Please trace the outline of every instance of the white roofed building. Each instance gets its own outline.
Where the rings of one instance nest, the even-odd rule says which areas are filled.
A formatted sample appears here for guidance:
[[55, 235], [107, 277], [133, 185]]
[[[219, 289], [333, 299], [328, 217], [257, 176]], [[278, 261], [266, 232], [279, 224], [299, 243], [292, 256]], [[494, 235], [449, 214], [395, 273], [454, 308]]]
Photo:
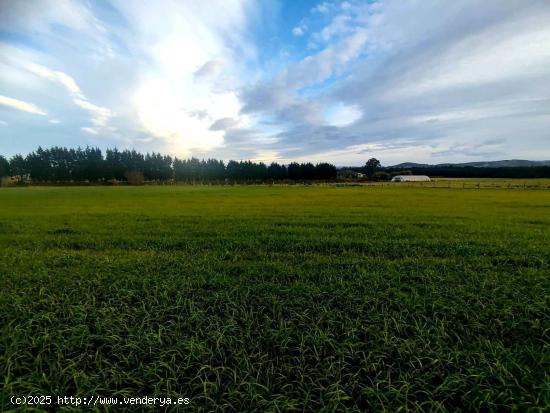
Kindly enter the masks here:
[[392, 178], [392, 182], [428, 182], [432, 180], [428, 177], [429, 176], [424, 175], [398, 175]]

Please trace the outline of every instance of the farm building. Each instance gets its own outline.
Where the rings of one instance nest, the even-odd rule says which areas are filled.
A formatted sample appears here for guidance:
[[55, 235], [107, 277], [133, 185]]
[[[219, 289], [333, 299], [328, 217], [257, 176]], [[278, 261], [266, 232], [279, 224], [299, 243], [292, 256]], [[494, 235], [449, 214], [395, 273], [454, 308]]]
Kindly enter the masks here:
[[392, 182], [424, 182], [431, 181], [429, 177], [425, 175], [399, 175], [392, 178]]

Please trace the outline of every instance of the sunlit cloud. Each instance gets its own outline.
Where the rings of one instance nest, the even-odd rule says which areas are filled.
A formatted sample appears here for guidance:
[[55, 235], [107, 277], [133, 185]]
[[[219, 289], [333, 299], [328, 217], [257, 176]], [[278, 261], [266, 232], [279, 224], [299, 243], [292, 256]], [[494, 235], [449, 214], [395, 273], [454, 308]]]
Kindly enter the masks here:
[[361, 112], [356, 106], [346, 105], [339, 103], [332, 105], [326, 110], [324, 114], [326, 122], [330, 125], [340, 127], [347, 126], [358, 120], [361, 116]]
[[53, 82], [57, 83], [66, 89], [70, 93], [76, 97], [81, 99], [85, 99], [84, 95], [74, 79], [70, 76], [60, 71], [54, 71], [40, 65], [32, 63], [28, 63], [24, 68], [33, 74]]
[[112, 116], [112, 112], [106, 108], [98, 106], [88, 101], [88, 100], [76, 82], [72, 77], [61, 71], [55, 71], [41, 65], [30, 63], [25, 66], [26, 70], [33, 74], [53, 82], [61, 86], [67, 90], [73, 98], [74, 104], [90, 113], [91, 117], [90, 122], [94, 125], [94, 129], [90, 128], [83, 128], [81, 129], [91, 134], [90, 130], [93, 130], [95, 135], [99, 133], [99, 129], [107, 126], [109, 120]]
[[192, 149], [208, 150], [223, 144], [224, 131], [210, 127], [219, 119], [238, 117], [240, 107], [237, 97], [231, 93], [212, 93], [205, 89], [201, 90], [189, 85], [189, 90], [182, 85], [179, 94], [170, 83], [160, 79], [153, 79], [140, 87], [134, 98], [134, 102], [140, 122], [149, 132], [161, 139], [168, 148], [178, 154], [189, 154]]
[[87, 110], [92, 115], [91, 122], [94, 126], [99, 127], [105, 127], [112, 114], [110, 110], [93, 104], [85, 99], [75, 98], [74, 103], [81, 108]]
[[81, 127], [80, 129], [85, 132], [92, 135], [98, 135], [99, 133], [99, 131], [98, 130], [91, 127]]
[[[157, 138], [161, 146], [178, 154], [190, 154], [194, 150], [210, 150], [223, 144], [225, 131], [210, 128], [220, 118], [238, 118], [241, 105], [234, 87], [239, 74], [238, 63], [235, 59], [240, 52], [232, 44], [232, 38], [238, 37], [245, 43], [247, 1], [220, 2], [207, 2], [202, 6], [192, 3], [168, 3], [166, 9], [143, 5], [128, 11], [131, 25], [140, 25], [144, 18], [150, 28], [142, 33], [142, 42], [146, 44], [144, 51], [152, 62], [136, 87], [131, 101], [141, 126], [149, 133]], [[219, 14], [215, 7], [225, 8], [232, 7], [228, 13]]]
[[257, 162], [262, 162], [268, 164], [272, 162], [280, 161], [281, 160], [281, 156], [278, 152], [274, 151], [270, 152], [263, 152], [261, 151], [256, 153], [255, 157], [251, 159], [252, 161]]
[[47, 113], [35, 105], [34, 104], [12, 98], [0, 95], [0, 105], [8, 107], [17, 110], [34, 114], [41, 115], [46, 115]]

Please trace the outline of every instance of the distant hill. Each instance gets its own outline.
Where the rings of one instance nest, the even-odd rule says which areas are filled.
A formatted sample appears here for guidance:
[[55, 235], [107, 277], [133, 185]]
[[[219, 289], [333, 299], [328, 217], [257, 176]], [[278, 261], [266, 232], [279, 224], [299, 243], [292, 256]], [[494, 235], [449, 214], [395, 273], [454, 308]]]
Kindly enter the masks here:
[[407, 162], [387, 167], [390, 168], [397, 168], [401, 169], [416, 168], [433, 168], [464, 167], [494, 168], [509, 167], [525, 167], [546, 166], [550, 166], [550, 160], [540, 161], [521, 160], [513, 159], [511, 160], [489, 161], [458, 163], [444, 163], [432, 165], [409, 162]]
[[401, 169], [418, 168], [422, 168], [433, 167], [436, 165], [423, 164], [410, 162], [406, 162], [404, 163], [399, 164], [395, 165], [386, 167], [389, 168], [397, 168]]

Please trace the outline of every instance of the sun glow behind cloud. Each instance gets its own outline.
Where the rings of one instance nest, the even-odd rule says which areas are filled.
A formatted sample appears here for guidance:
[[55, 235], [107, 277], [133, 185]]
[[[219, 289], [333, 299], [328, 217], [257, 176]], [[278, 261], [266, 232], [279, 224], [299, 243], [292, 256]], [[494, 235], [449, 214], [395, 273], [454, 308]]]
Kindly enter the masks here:
[[[152, 26], [143, 33], [144, 50], [151, 61], [146, 73], [142, 75], [131, 100], [142, 128], [157, 138], [165, 149], [182, 156], [190, 156], [195, 150], [206, 151], [223, 145], [225, 132], [221, 129], [214, 130], [212, 126], [218, 119], [231, 118], [238, 122], [241, 105], [234, 89], [234, 80], [240, 73], [235, 60], [238, 54], [226, 34], [228, 30], [240, 35], [246, 30], [245, 13], [246, 1], [236, 0], [229, 3], [218, 1], [201, 6], [191, 3], [168, 3], [169, 7], [161, 12], [151, 6], [142, 5], [129, 11], [136, 24], [150, 16], [148, 23]], [[232, 6], [232, 11], [226, 14], [220, 14], [216, 6], [221, 7]]]
[[157, 78], [145, 82], [135, 94], [134, 101], [141, 124], [154, 135], [162, 139], [171, 150], [180, 155], [190, 155], [192, 149], [209, 150], [223, 143], [224, 130], [212, 130], [211, 127], [217, 119], [238, 117], [240, 107], [237, 97], [232, 93], [211, 93], [208, 88], [201, 88], [186, 82], [177, 86], [163, 78]]

